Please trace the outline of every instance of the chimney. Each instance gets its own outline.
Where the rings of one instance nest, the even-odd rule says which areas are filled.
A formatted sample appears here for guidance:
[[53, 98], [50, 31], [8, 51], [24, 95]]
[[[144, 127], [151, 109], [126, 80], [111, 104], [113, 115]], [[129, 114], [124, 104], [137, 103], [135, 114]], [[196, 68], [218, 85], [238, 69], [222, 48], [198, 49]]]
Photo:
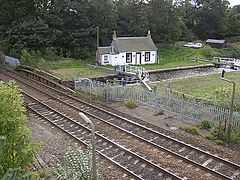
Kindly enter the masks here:
[[148, 32], [147, 37], [151, 38], [151, 31], [149, 29]]
[[117, 35], [115, 29], [113, 32], [113, 40], [116, 40], [117, 39]]

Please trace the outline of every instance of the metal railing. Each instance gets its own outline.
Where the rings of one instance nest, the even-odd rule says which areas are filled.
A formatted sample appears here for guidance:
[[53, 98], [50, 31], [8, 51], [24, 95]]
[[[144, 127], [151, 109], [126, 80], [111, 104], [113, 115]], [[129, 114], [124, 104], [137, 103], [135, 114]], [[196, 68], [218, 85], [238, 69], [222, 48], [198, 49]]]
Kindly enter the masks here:
[[[139, 83], [138, 85], [114, 86], [101, 82], [93, 81], [93, 86], [92, 93], [96, 96], [100, 96], [106, 101], [124, 101], [131, 100], [135, 102], [147, 105], [155, 108], [162, 109], [169, 112], [174, 113], [181, 119], [190, 119], [196, 121], [201, 121], [206, 120], [211, 121], [217, 123], [221, 122], [224, 123], [229, 117], [230, 110], [227, 108], [208, 103], [204, 101], [187, 98], [183, 96], [176, 96], [171, 89], [167, 87], [159, 89], [158, 87], [154, 87], [152, 93], [143, 87]], [[233, 128], [240, 128], [240, 112], [233, 112], [232, 124]], [[77, 89], [85, 92], [89, 92], [89, 84], [78, 84]]]

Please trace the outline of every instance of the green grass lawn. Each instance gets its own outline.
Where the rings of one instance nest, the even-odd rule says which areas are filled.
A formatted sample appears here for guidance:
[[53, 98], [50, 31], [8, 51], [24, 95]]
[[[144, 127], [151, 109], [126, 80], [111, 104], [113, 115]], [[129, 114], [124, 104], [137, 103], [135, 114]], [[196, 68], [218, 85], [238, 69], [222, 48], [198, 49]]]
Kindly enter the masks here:
[[[220, 89], [225, 89], [223, 94], [221, 94], [221, 100], [223, 100], [227, 102], [231, 96], [232, 89], [232, 85], [220, 79], [220, 74], [213, 74], [215, 75], [202, 76], [198, 77], [194, 77], [182, 79], [174, 80], [170, 83], [173, 90], [179, 91], [186, 94], [196, 97], [209, 100], [212, 101], [218, 101], [220, 100], [218, 96], [217, 97], [217, 93], [219, 93]], [[236, 99], [240, 100], [239, 99], [240, 95], [240, 72], [228, 72], [230, 73], [226, 73], [225, 78], [227, 78], [236, 82]], [[162, 87], [166, 85], [166, 82], [161, 82], [160, 84], [159, 82], [159, 87]], [[240, 102], [236, 102], [236, 103], [240, 103]]]
[[105, 75], [106, 75], [112, 72], [105, 69], [98, 67], [95, 68], [95, 67], [90, 66], [84, 61], [68, 59], [69, 60], [64, 60], [52, 62], [48, 62], [47, 66], [48, 64], [47, 70], [53, 74], [63, 79], [68, 80], [75, 79], [79, 77], [88, 77], [90, 78]]
[[39, 68], [43, 70], [47, 71], [56, 76], [64, 80], [69, 80], [86, 77], [91, 78], [105, 75], [113, 73], [111, 71], [100, 67], [94, 67], [89, 65], [88, 62], [74, 59], [66, 58], [62, 58], [62, 59], [55, 61], [45, 61], [38, 64], [35, 64], [34, 67]]
[[206, 64], [206, 62], [199, 62], [193, 61], [193, 58], [196, 57], [208, 58], [219, 55], [218, 54], [217, 49], [215, 49], [208, 47], [203, 48], [199, 49], [187, 48], [182, 47], [178, 48], [160, 48], [158, 53], [159, 55], [159, 64], [142, 65], [148, 70], [155, 69], [161, 69], [179, 67], [186, 66], [190, 66], [202, 64]]

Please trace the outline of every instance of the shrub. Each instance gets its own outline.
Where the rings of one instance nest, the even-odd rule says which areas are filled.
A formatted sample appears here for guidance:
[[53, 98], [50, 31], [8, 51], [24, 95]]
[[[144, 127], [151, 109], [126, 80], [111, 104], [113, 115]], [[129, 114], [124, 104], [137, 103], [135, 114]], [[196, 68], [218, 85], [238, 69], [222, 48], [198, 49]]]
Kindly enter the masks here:
[[217, 143], [221, 141], [224, 143], [240, 144], [240, 134], [239, 130], [232, 130], [231, 135], [230, 133], [230, 137], [228, 137], [228, 133], [226, 132], [224, 132], [224, 128], [222, 127], [215, 127], [207, 139], [212, 140], [213, 140]]
[[214, 141], [216, 144], [220, 145], [224, 145], [224, 141], [219, 139], [218, 139]]
[[236, 144], [240, 144], [240, 134], [239, 130], [233, 130], [230, 137], [230, 143]]
[[23, 64], [30, 65], [32, 62], [33, 58], [31, 54], [25, 49], [21, 51], [21, 58], [20, 59]]
[[125, 106], [130, 109], [133, 109], [137, 107], [137, 104], [132, 100], [127, 100], [129, 101], [125, 102]]
[[210, 121], [209, 121], [206, 120], [202, 121], [200, 125], [200, 129], [211, 129], [213, 125], [212, 124]]
[[0, 81], [0, 140], [0, 146], [1, 144], [0, 153], [0, 178], [11, 168], [20, 168], [24, 169], [33, 162], [34, 156], [36, 150], [34, 145], [31, 142], [31, 136], [30, 131], [27, 126], [27, 121], [26, 112], [20, 90], [17, 87], [14, 82], [5, 83]]
[[192, 134], [193, 135], [199, 135], [198, 128], [194, 127], [181, 127], [181, 129], [188, 133]]
[[216, 137], [211, 134], [209, 135], [208, 136], [207, 134], [206, 139], [211, 140], [216, 140]]
[[[57, 177], [57, 179], [63, 180], [68, 179], [73, 179], [86, 180], [90, 179], [91, 173], [91, 153], [87, 152], [89, 151], [73, 150], [69, 150], [64, 156], [64, 158], [62, 162], [57, 168], [54, 173]], [[96, 179], [100, 179], [100, 176], [98, 172], [98, 178]]]
[[39, 179], [39, 177], [36, 173], [28, 172], [20, 168], [16, 168], [14, 169], [10, 168], [1, 179], [2, 180], [26, 180], [35, 179]]

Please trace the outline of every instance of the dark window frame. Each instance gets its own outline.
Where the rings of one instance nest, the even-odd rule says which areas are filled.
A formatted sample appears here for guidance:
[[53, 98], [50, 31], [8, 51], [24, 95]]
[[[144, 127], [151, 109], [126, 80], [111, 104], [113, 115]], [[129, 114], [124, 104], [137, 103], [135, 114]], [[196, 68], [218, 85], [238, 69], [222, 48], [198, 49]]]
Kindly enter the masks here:
[[[126, 53], [126, 63], [132, 63], [132, 53]], [[129, 54], [130, 56], [130, 60], [128, 60]]]
[[104, 63], [109, 63], [109, 59], [108, 55], [104, 55]]
[[149, 52], [145, 52], [145, 62], [150, 62], [151, 57], [151, 53]]

